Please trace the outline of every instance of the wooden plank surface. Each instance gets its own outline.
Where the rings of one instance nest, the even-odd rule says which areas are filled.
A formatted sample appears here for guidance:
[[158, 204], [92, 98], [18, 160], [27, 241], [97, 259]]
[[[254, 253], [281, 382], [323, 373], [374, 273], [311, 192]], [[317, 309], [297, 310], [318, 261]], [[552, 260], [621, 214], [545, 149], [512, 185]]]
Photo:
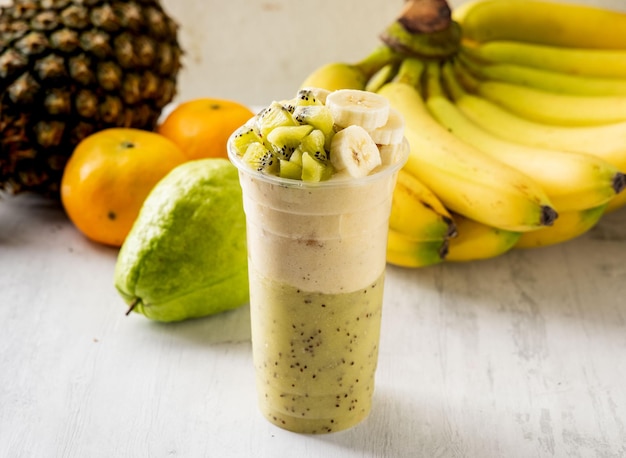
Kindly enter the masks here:
[[493, 260], [463, 264], [448, 264], [415, 270], [389, 267], [374, 407], [370, 418], [352, 430], [325, 436], [303, 436], [283, 431], [267, 423], [257, 411], [252, 374], [248, 306], [211, 318], [166, 325], [151, 322], [139, 315], [124, 316], [125, 306], [112, 286], [112, 273], [118, 251], [87, 242], [68, 222], [59, 207], [35, 198], [18, 197], [0, 200], [0, 457], [327, 457], [626, 457], [626, 216], [625, 210], [606, 216], [599, 226], [578, 240], [548, 248], [511, 252]]

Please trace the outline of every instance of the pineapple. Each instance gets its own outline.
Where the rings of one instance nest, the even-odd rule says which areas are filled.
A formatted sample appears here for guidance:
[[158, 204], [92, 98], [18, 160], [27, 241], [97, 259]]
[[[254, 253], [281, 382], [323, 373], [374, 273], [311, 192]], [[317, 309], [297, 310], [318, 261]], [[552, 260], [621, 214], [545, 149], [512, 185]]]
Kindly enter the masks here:
[[64, 167], [75, 146], [85, 137], [104, 128], [121, 126], [153, 130], [163, 107], [174, 98], [182, 51], [177, 40], [178, 26], [166, 13], [158, 0], [15, 0], [11, 6], [0, 7], [0, 189], [14, 194], [26, 191], [58, 198], [60, 182]]

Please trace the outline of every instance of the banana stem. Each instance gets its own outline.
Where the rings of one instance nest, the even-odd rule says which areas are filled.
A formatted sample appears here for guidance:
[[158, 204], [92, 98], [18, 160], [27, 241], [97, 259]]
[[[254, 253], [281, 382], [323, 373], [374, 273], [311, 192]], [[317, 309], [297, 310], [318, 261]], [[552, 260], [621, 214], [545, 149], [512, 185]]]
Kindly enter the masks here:
[[470, 56], [464, 53], [460, 52], [455, 59], [455, 65], [463, 68], [467, 72], [473, 76], [477, 79], [485, 79], [484, 71], [481, 71], [482, 67]]
[[425, 65], [423, 61], [417, 58], [411, 57], [407, 57], [402, 62], [395, 77], [394, 76], [393, 82], [403, 83], [418, 88], [420, 87], [422, 75], [424, 74]]
[[370, 77], [365, 86], [365, 91], [376, 92], [385, 84], [392, 79], [396, 74], [398, 70], [398, 63], [388, 63]]
[[446, 0], [409, 0], [406, 3], [397, 20], [406, 30], [412, 33], [429, 33], [438, 32], [447, 29], [452, 21], [451, 16], [451, 10]]
[[478, 89], [479, 81], [473, 76], [462, 69], [458, 59], [453, 59], [455, 60], [445, 62], [443, 66], [443, 78], [445, 82], [446, 89], [454, 101], [470, 92], [476, 92]]
[[480, 43], [475, 42], [468, 40], [464, 38], [460, 45], [460, 53], [470, 57], [475, 61], [479, 62], [483, 64], [490, 62], [480, 55], [480, 46], [479, 48]]
[[477, 92], [478, 88], [480, 84], [480, 80], [471, 73], [467, 69], [458, 59], [455, 59], [452, 64], [454, 68], [455, 74], [457, 78], [461, 84], [467, 91], [472, 92]]
[[384, 30], [380, 37], [383, 42], [396, 51], [420, 57], [441, 58], [455, 54], [459, 49], [462, 35], [460, 25], [451, 18], [451, 10], [446, 0], [409, 0], [401, 12], [400, 16]]
[[425, 89], [426, 97], [446, 97], [442, 87], [440, 79], [441, 77], [440, 65], [439, 62], [429, 62], [426, 64], [426, 68]]
[[451, 62], [447, 62], [443, 64], [442, 74], [446, 89], [451, 98], [455, 101], [461, 98], [465, 93], [465, 91], [459, 82], [455, 78], [454, 70]]
[[365, 77], [367, 79], [371, 78], [373, 75], [387, 65], [397, 63], [404, 57], [403, 54], [384, 44], [379, 46], [378, 46], [367, 56], [363, 59], [353, 64]]

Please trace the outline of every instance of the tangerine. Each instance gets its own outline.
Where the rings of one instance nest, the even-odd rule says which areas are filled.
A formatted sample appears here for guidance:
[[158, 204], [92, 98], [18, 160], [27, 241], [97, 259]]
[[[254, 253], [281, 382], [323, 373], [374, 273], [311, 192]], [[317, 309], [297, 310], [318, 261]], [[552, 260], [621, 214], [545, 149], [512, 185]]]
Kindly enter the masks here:
[[165, 137], [156, 133], [133, 128], [109, 128], [88, 136], [77, 145], [65, 168], [61, 182], [61, 202], [69, 218], [78, 229], [91, 240], [104, 244], [117, 247], [121, 246], [137, 217], [145, 199], [156, 184], [174, 168], [188, 160], [177, 145]]
[[254, 114], [249, 108], [235, 101], [216, 98], [199, 98], [184, 102], [174, 108], [168, 116], [159, 124], [157, 131], [177, 144], [189, 159], [212, 158], [216, 157], [227, 158], [227, 140], [233, 132], [251, 118]]

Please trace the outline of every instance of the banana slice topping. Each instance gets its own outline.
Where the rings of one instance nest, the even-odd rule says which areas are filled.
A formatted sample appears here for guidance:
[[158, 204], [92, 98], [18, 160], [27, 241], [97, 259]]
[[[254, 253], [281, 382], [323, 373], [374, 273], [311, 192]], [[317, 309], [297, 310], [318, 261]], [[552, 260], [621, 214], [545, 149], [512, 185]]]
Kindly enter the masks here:
[[369, 131], [369, 133], [375, 143], [379, 145], [388, 145], [401, 144], [403, 140], [405, 124], [402, 116], [396, 109], [390, 108], [387, 122], [382, 126]]
[[381, 158], [378, 147], [366, 130], [360, 126], [356, 125], [351, 125], [336, 133], [331, 141], [330, 158], [331, 162], [336, 171], [340, 172], [344, 172], [353, 177], [363, 177], [367, 175], [375, 168], [381, 164]]
[[331, 92], [321, 89], [309, 87], [300, 89], [295, 97], [278, 102], [274, 101], [234, 134], [232, 144], [237, 155], [252, 168], [259, 172], [291, 179], [314, 182], [328, 180], [335, 174], [357, 178], [367, 176], [378, 167], [395, 163], [403, 151], [405, 121], [399, 111], [392, 109], [387, 98], [378, 94], [362, 90], [343, 89]]
[[326, 100], [326, 105], [332, 113], [335, 124], [342, 128], [354, 125], [360, 126], [367, 131], [370, 131], [384, 126], [387, 122], [390, 110], [390, 103], [385, 97], [375, 93], [360, 90], [344, 89], [334, 91], [327, 95]]

